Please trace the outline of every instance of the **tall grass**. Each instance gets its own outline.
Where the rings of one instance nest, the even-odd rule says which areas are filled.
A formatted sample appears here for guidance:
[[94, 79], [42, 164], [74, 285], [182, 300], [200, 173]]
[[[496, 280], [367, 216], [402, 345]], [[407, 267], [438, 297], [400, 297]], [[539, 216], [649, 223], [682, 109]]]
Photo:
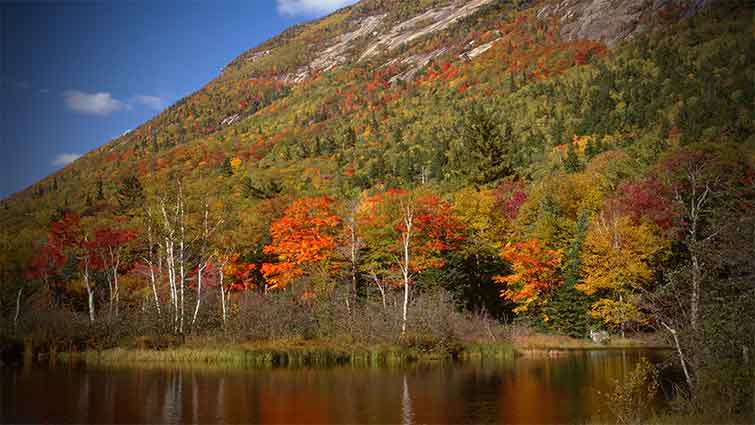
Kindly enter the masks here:
[[348, 365], [364, 367], [384, 367], [399, 366], [421, 361], [493, 358], [498, 359], [513, 358], [516, 352], [511, 345], [506, 343], [495, 344], [471, 344], [453, 352], [444, 351], [424, 352], [411, 348], [396, 346], [379, 346], [350, 348], [335, 346], [298, 346], [294, 345], [282, 346], [250, 346], [240, 345], [224, 348], [198, 347], [182, 347], [163, 350], [128, 349], [116, 348], [99, 351], [89, 350], [77, 353], [58, 353], [58, 360], [83, 361], [87, 363], [111, 365], [116, 364], [173, 363], [215, 363], [253, 367], [327, 367], [341, 365]]

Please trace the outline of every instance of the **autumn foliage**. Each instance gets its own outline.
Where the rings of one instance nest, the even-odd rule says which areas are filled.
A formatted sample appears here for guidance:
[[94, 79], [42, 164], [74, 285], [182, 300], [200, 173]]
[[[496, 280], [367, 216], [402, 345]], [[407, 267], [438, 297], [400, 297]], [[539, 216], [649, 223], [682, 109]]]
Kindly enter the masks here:
[[365, 198], [360, 206], [359, 221], [367, 244], [368, 258], [375, 262], [374, 266], [385, 269], [391, 269], [396, 267], [394, 259], [401, 257], [401, 235], [406, 232], [406, 225], [401, 212], [408, 206], [413, 213], [412, 233], [410, 240], [410, 268], [414, 274], [428, 269], [441, 268], [446, 263], [443, 254], [458, 247], [463, 240], [463, 225], [453, 213], [451, 205], [434, 194], [425, 194], [414, 197], [409, 191], [394, 189]]
[[508, 286], [502, 291], [501, 296], [518, 304], [514, 312], [526, 312], [533, 303], [542, 303], [545, 295], [559, 284], [558, 272], [562, 261], [561, 251], [546, 248], [541, 241], [534, 239], [528, 241], [511, 244], [506, 244], [501, 253], [502, 258], [511, 264], [512, 274], [505, 276], [498, 276], [493, 279], [497, 282]]
[[340, 218], [332, 210], [333, 200], [325, 196], [295, 200], [285, 211], [283, 217], [272, 223], [270, 227], [271, 243], [264, 248], [264, 253], [274, 255], [278, 258], [278, 263], [266, 263], [262, 265], [261, 270], [270, 288], [284, 288], [295, 279], [303, 275], [305, 267], [324, 262], [332, 255], [336, 245], [336, 228], [340, 222]]

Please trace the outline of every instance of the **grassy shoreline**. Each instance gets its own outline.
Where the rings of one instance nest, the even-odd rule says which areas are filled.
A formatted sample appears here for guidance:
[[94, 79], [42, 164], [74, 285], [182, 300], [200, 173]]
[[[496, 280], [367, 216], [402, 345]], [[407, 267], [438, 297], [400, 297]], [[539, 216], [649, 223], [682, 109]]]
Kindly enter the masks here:
[[370, 346], [341, 344], [325, 341], [266, 341], [235, 344], [222, 347], [208, 345], [172, 347], [167, 349], [115, 348], [101, 350], [87, 350], [79, 352], [59, 352], [54, 355], [56, 360], [65, 361], [83, 361], [87, 363], [110, 364], [135, 363], [222, 363], [253, 367], [297, 367], [347, 365], [366, 366], [396, 366], [416, 362], [482, 358], [508, 359], [519, 355], [510, 343], [473, 343], [461, 344], [442, 350], [423, 350], [395, 345], [374, 345]]
[[78, 352], [59, 352], [51, 354], [56, 360], [104, 364], [139, 363], [221, 363], [255, 367], [294, 367], [348, 365], [369, 366], [394, 366], [417, 362], [481, 359], [510, 359], [522, 355], [535, 357], [545, 355], [550, 356], [580, 350], [639, 349], [668, 349], [669, 347], [651, 340], [635, 339], [615, 339], [605, 344], [597, 344], [592, 341], [552, 335], [515, 336], [511, 342], [462, 342], [451, 344], [440, 349], [422, 349], [397, 345], [365, 345], [323, 340], [280, 340], [247, 342], [231, 344], [211, 341], [195, 341], [181, 346], [158, 348], [133, 347], [129, 348], [118, 347], [101, 350], [90, 349]]
[[596, 350], [619, 349], [670, 349], [673, 348], [662, 341], [655, 335], [644, 335], [636, 337], [626, 338], [614, 337], [602, 344], [596, 343], [588, 339], [579, 339], [561, 335], [535, 334], [534, 335], [516, 336], [512, 338], [512, 344], [518, 351], [523, 352], [542, 350], [559, 350], [563, 351], [576, 350]]

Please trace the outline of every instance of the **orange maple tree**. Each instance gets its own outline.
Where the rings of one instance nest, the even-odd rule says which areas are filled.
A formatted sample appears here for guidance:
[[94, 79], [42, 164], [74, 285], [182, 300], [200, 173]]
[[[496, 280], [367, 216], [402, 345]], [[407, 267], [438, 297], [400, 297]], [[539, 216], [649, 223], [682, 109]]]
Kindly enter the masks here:
[[274, 263], [264, 263], [260, 269], [270, 288], [282, 288], [304, 274], [304, 267], [326, 261], [333, 253], [336, 246], [336, 231], [341, 219], [332, 212], [333, 199], [325, 196], [295, 200], [286, 210], [283, 216], [271, 224], [270, 231], [272, 242], [263, 248], [265, 253], [277, 256], [278, 262]]
[[534, 239], [514, 244], [508, 244], [502, 249], [501, 257], [510, 263], [513, 273], [506, 276], [494, 276], [494, 281], [508, 286], [502, 291], [501, 296], [518, 304], [514, 312], [526, 312], [533, 303], [540, 303], [544, 301], [543, 296], [558, 284], [558, 270], [561, 264], [561, 251], [548, 249], [538, 239]]
[[428, 269], [440, 269], [445, 265], [444, 253], [457, 248], [463, 240], [463, 225], [454, 214], [450, 204], [434, 194], [425, 194], [413, 198], [409, 192], [399, 189], [392, 189], [364, 199], [359, 212], [359, 222], [368, 248], [367, 259], [380, 264], [371, 265], [377, 269], [394, 267], [393, 259], [400, 255], [401, 247], [401, 235], [407, 231], [401, 215], [402, 205], [410, 204], [413, 211], [413, 226], [411, 240], [411, 262], [410, 267], [415, 274]]

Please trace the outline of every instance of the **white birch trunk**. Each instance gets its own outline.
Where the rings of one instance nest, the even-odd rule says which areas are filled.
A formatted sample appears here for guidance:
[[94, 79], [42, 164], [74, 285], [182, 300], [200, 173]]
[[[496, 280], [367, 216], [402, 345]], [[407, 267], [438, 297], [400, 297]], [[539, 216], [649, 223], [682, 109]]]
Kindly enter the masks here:
[[409, 251], [410, 244], [413, 221], [413, 212], [410, 206], [406, 205], [403, 209], [404, 215], [403, 220], [404, 222], [405, 230], [402, 236], [403, 262], [400, 266], [403, 277], [404, 285], [404, 290], [403, 311], [401, 337], [405, 335], [406, 331], [408, 311], [410, 275], [410, 249]]
[[18, 321], [20, 314], [20, 310], [21, 298], [23, 290], [23, 286], [18, 290], [16, 302], [16, 306], [14, 318], [14, 331], [17, 329]]
[[384, 312], [386, 311], [386, 297], [384, 288], [380, 280], [374, 272], [371, 273], [373, 279], [375, 282], [381, 294], [382, 303]]
[[183, 335], [184, 331], [185, 301], [185, 236], [184, 211], [181, 184], [179, 183], [178, 205], [179, 207], [179, 224], [180, 228], [179, 245], [179, 274], [180, 272], [179, 283], [180, 310], [179, 317], [179, 333]]
[[198, 268], [197, 273], [197, 287], [196, 304], [191, 325], [193, 327], [196, 321], [200, 307], [201, 301], [202, 276], [204, 268], [207, 266], [207, 262]]
[[219, 284], [221, 299], [221, 306], [223, 325], [225, 328], [227, 318], [226, 307], [226, 295], [224, 287], [224, 274], [222, 264], [219, 273]]
[[83, 276], [87, 292], [88, 304], [89, 318], [92, 323], [95, 321], [94, 298], [93, 290], [90, 283], [89, 274], [89, 258], [85, 254], [84, 263], [84, 271]]

